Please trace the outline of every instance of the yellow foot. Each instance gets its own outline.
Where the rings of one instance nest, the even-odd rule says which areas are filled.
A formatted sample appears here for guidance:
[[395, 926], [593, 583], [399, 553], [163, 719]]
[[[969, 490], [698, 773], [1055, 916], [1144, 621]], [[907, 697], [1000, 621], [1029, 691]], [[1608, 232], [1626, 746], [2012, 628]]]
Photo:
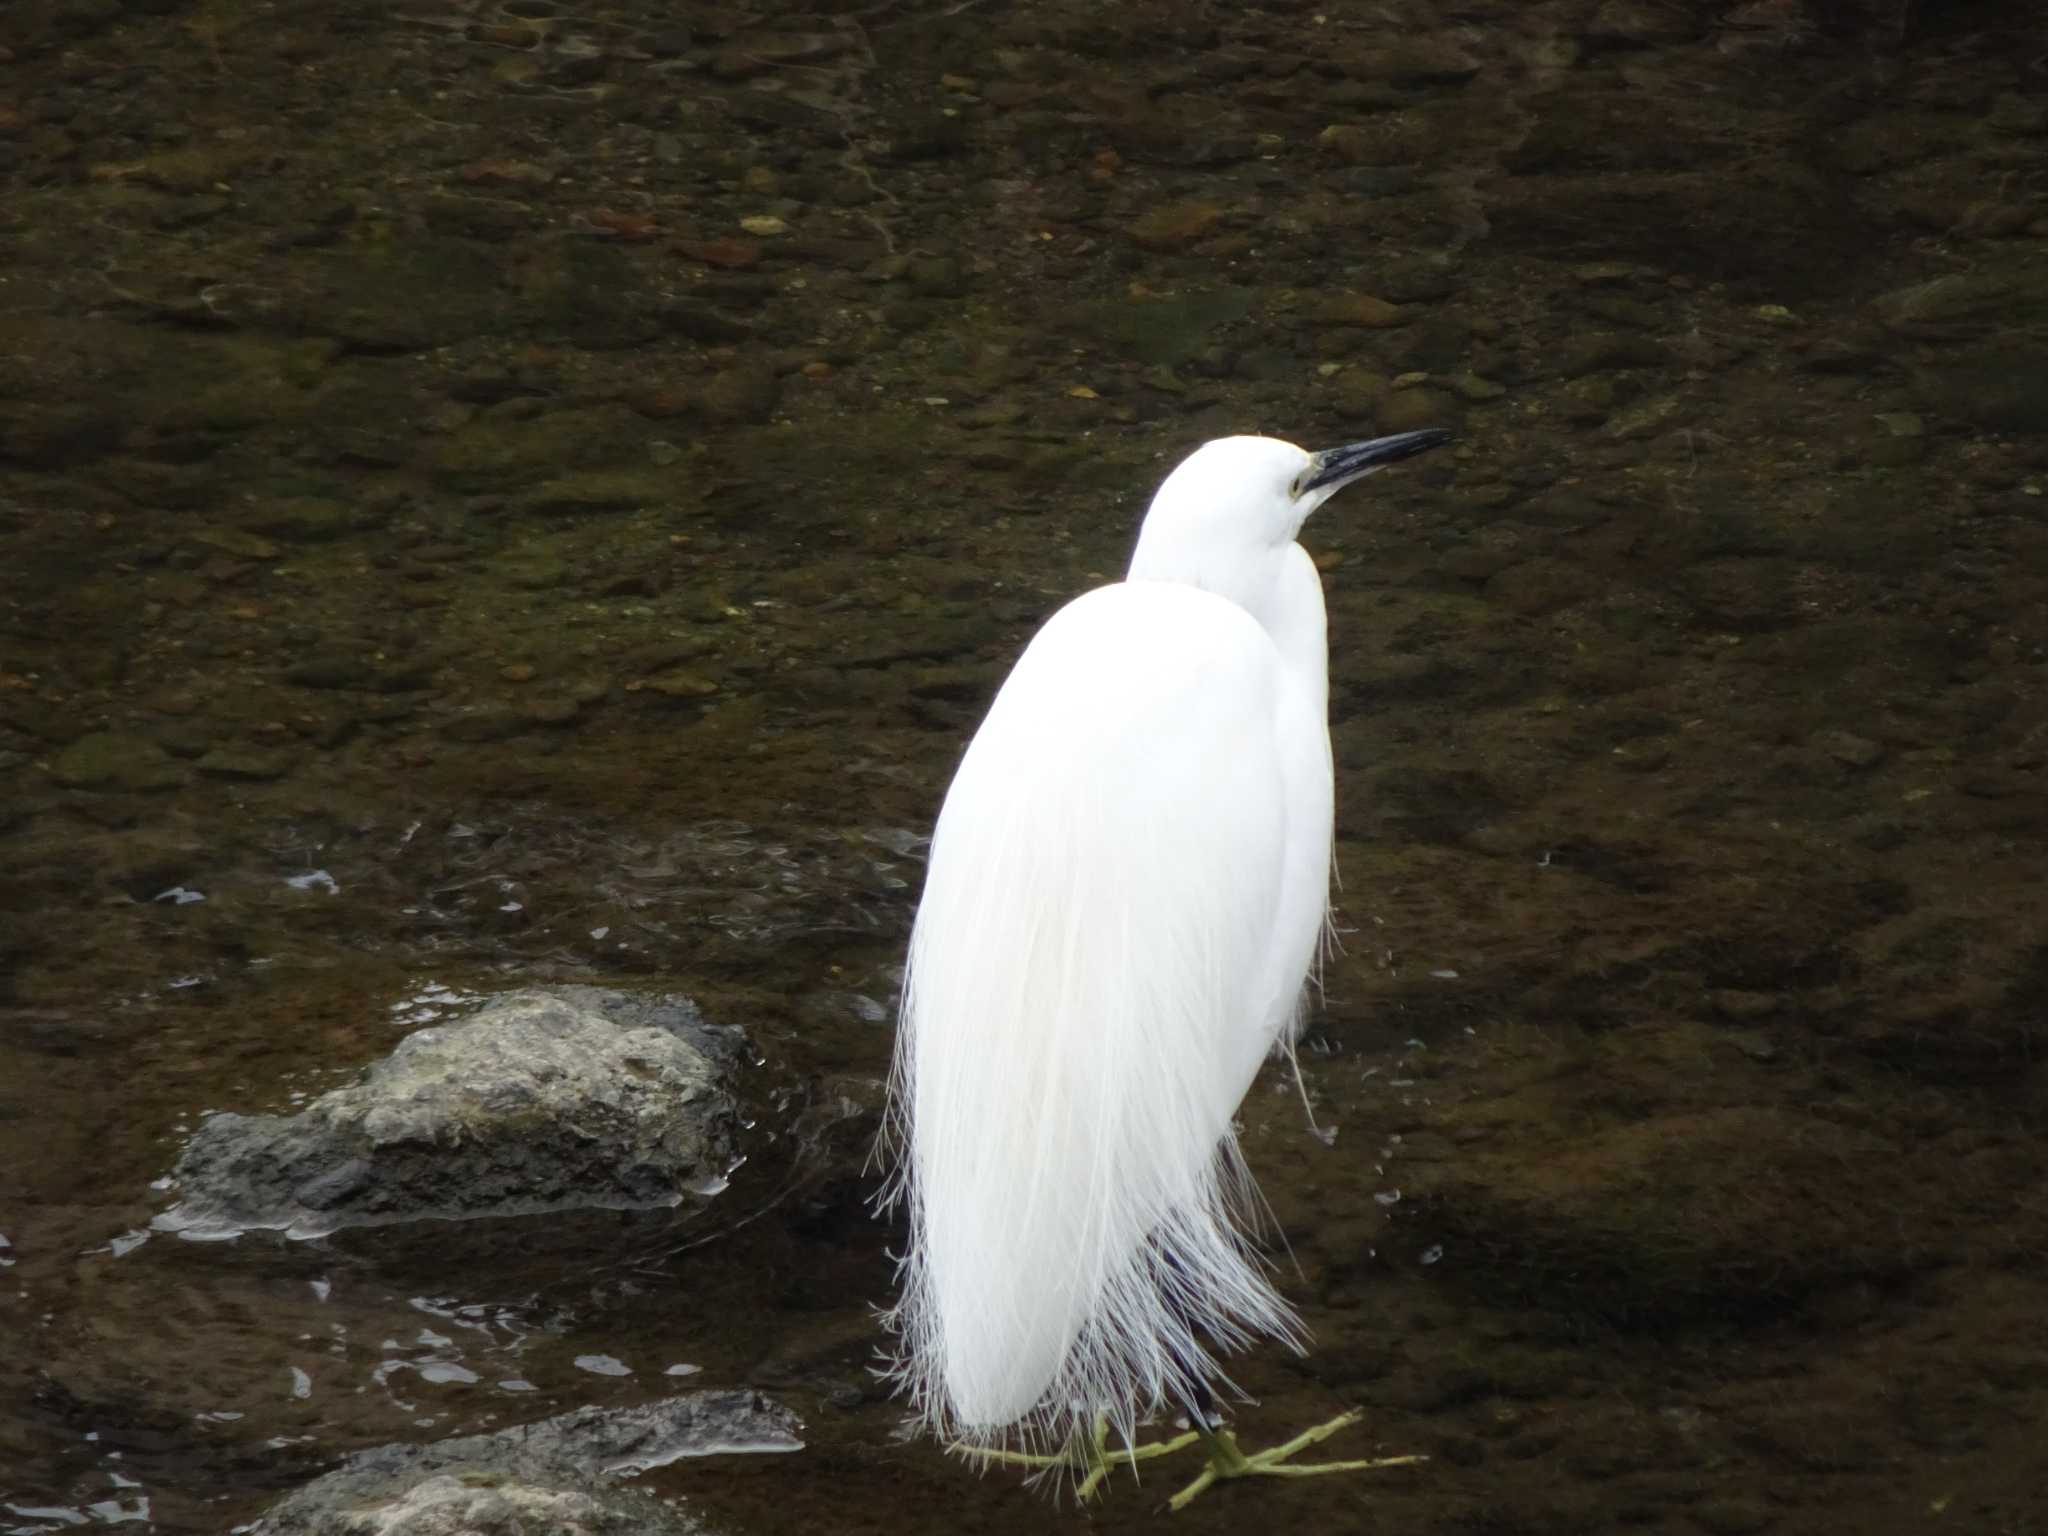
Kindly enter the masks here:
[[1427, 1460], [1426, 1456], [1416, 1455], [1312, 1464], [1300, 1466], [1287, 1464], [1292, 1456], [1362, 1419], [1362, 1413], [1354, 1409], [1279, 1446], [1247, 1456], [1239, 1448], [1228, 1430], [1194, 1431], [1194, 1436], [1203, 1440], [1209, 1455], [1209, 1465], [1198, 1477], [1169, 1501], [1169, 1509], [1179, 1511], [1219, 1480], [1258, 1475], [1302, 1477], [1352, 1471], [1363, 1471], [1415, 1464]]
[[1092, 1438], [1077, 1436], [1062, 1453], [1050, 1455], [986, 1448], [956, 1443], [948, 1448], [980, 1463], [1022, 1466], [1043, 1470], [1063, 1468], [1077, 1475], [1076, 1495], [1083, 1503], [1096, 1495], [1105, 1479], [1116, 1467], [1177, 1452], [1196, 1444], [1203, 1436], [1195, 1430], [1166, 1441], [1109, 1450], [1109, 1423], [1106, 1417], [1098, 1417]]

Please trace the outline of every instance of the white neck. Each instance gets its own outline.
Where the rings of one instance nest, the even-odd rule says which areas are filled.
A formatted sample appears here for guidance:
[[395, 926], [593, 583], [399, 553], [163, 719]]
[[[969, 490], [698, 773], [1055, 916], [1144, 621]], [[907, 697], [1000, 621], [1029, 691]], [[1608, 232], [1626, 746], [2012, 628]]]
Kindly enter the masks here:
[[1288, 668], [1318, 701], [1327, 701], [1327, 639], [1325, 606], [1319, 576], [1308, 553], [1296, 542], [1247, 550], [1241, 543], [1226, 546], [1174, 536], [1155, 537], [1150, 519], [1143, 528], [1127, 575], [1130, 580], [1176, 581], [1210, 591], [1237, 604], [1257, 619], [1273, 640]]

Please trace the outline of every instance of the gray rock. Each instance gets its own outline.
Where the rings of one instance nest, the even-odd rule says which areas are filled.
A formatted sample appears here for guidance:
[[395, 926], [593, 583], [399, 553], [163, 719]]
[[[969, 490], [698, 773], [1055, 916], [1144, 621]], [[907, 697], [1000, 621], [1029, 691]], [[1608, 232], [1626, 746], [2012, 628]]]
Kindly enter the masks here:
[[701, 1392], [625, 1409], [581, 1409], [528, 1425], [420, 1446], [390, 1445], [360, 1453], [272, 1507], [252, 1526], [252, 1536], [472, 1536], [484, 1532], [520, 1532], [530, 1536], [707, 1536], [709, 1526], [617, 1477], [699, 1455], [800, 1451], [799, 1420], [780, 1405], [753, 1392]]
[[180, 1201], [155, 1221], [159, 1229], [214, 1237], [260, 1227], [307, 1238], [354, 1226], [588, 1209], [654, 1209], [716, 1194], [732, 1161], [734, 1113], [720, 1080], [739, 1054], [738, 1032], [710, 1027], [686, 998], [647, 998], [583, 987], [511, 993], [464, 1022], [420, 1029], [355, 1084], [327, 1093], [293, 1116], [214, 1115], [201, 1124], [174, 1170]]

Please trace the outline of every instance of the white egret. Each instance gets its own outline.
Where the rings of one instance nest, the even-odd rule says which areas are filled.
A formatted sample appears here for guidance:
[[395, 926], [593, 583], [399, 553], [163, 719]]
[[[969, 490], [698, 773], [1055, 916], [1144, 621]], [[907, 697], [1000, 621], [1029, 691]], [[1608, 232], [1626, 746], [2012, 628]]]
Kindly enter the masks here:
[[[1290, 1045], [1327, 920], [1333, 825], [1325, 608], [1317, 569], [1296, 539], [1306, 517], [1343, 486], [1449, 438], [1427, 429], [1312, 453], [1280, 440], [1245, 435], [1206, 443], [1165, 479], [1144, 520], [1127, 578], [1076, 598], [1045, 623], [1019, 658], [960, 763], [937, 822], [909, 953], [889, 1112], [900, 1159], [892, 1196], [908, 1202], [912, 1242], [901, 1263], [896, 1373], [928, 1428], [986, 1459], [1073, 1469], [1089, 1494], [1110, 1465], [1202, 1442], [1210, 1467], [1174, 1501], [1176, 1508], [1220, 1477], [1331, 1472], [1414, 1460], [1289, 1465], [1289, 1456], [1357, 1417], [1351, 1413], [1274, 1450], [1247, 1456], [1212, 1417], [1211, 1383], [1229, 1384], [1215, 1356], [1267, 1335], [1300, 1349], [1306, 1334], [1243, 1234], [1257, 1196], [1233, 1138], [1232, 1116], [1269, 1051]], [[1186, 1408], [1193, 1431], [1163, 1445], [1133, 1446], [1137, 1423], [1170, 1403]]]

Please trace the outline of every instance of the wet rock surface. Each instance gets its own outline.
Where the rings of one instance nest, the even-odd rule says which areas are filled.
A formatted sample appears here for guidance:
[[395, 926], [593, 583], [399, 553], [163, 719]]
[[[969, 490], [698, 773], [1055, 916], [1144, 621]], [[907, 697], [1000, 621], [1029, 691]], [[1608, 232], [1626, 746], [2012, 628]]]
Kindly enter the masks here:
[[734, 1109], [722, 1076], [740, 1052], [737, 1031], [710, 1027], [688, 999], [649, 999], [583, 987], [503, 996], [462, 1022], [417, 1030], [352, 1086], [331, 1091], [292, 1116], [212, 1115], [180, 1155], [174, 1175], [180, 1201], [156, 1223], [163, 1230], [210, 1237], [264, 1227], [310, 1238], [347, 1227], [419, 1220], [529, 1215], [590, 1207], [632, 1209], [675, 1205], [722, 1189], [734, 1152]]
[[419, 1446], [387, 1446], [360, 1453], [266, 1511], [251, 1529], [262, 1536], [445, 1536], [491, 1531], [588, 1536], [643, 1531], [658, 1536], [706, 1536], [714, 1527], [622, 1479], [632, 1473], [696, 1457], [752, 1453], [787, 1453], [802, 1449], [796, 1416], [757, 1393], [705, 1392], [620, 1410], [582, 1410], [488, 1434], [456, 1438]]
[[[348, 1451], [654, 1393], [664, 1371], [773, 1385], [810, 1419], [806, 1457], [692, 1468], [689, 1497], [748, 1530], [1042, 1530], [1039, 1496], [910, 1444], [871, 1369], [896, 1235], [868, 1215], [873, 1107], [928, 824], [967, 733], [1030, 629], [1070, 594], [1115, 574], [1160, 467], [1207, 435], [1258, 428], [1321, 446], [1403, 426], [1454, 425], [1459, 443], [1336, 502], [1306, 530], [1329, 589], [1345, 954], [1335, 957], [1303, 1069], [1326, 1141], [1278, 1079], [1246, 1105], [1246, 1144], [1292, 1253], [1313, 1352], [1240, 1361], [1248, 1443], [1365, 1405], [1380, 1448], [1436, 1458], [1416, 1475], [1259, 1490], [1302, 1532], [2030, 1531], [2043, 1507], [2044, 953], [2048, 476], [2041, 375], [2048, 135], [2038, 19], [2026, 7], [1877, 0], [1395, 0], [1368, 9], [1174, 1], [695, 6], [24, 1], [0, 36], [0, 1240], [0, 1461], [38, 1529], [138, 1509], [164, 1529], [219, 1530]], [[308, 1243], [151, 1241], [155, 1181], [210, 1111], [319, 1099], [464, 997], [560, 978], [690, 992], [769, 1060], [732, 1190], [709, 1205], [465, 1223], [458, 1263], [434, 1223], [387, 1223]], [[1119, 1489], [1098, 1523], [1148, 1520], [1151, 1486]], [[612, 1164], [578, 1173], [565, 1201], [619, 1190]], [[1242, 1524], [1228, 1495], [1180, 1520]]]

